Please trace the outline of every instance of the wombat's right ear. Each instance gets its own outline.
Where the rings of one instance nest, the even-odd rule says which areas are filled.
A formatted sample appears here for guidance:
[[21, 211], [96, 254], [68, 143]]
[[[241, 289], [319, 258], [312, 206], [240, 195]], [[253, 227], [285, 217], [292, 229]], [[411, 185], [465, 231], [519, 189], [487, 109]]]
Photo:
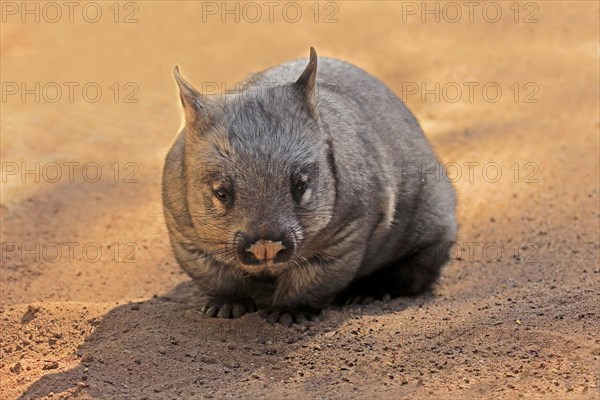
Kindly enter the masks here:
[[178, 85], [180, 94], [181, 101], [183, 106], [186, 120], [186, 124], [192, 124], [196, 123], [203, 112], [204, 105], [203, 95], [199, 92], [181, 76], [178, 66], [175, 66], [173, 71], [175, 79]]

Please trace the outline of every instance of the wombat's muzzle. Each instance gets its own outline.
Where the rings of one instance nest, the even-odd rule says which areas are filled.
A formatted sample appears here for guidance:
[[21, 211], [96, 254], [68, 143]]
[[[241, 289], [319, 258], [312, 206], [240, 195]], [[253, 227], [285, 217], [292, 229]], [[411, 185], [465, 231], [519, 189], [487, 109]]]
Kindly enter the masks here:
[[236, 235], [236, 248], [238, 259], [241, 264], [249, 266], [268, 266], [289, 261], [295, 250], [295, 240], [287, 233], [264, 228], [259, 230], [261, 232], [251, 235], [240, 232]]

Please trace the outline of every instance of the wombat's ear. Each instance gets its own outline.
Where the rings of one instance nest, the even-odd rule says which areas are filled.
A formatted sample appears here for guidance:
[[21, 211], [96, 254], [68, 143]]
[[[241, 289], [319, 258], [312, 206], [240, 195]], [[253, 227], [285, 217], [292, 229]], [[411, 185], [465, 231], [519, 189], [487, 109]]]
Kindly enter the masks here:
[[310, 47], [310, 57], [309, 62], [302, 74], [294, 84], [300, 91], [311, 110], [311, 111], [316, 112], [316, 105], [317, 101], [316, 96], [316, 86], [317, 64], [317, 54], [314, 48]]
[[199, 117], [203, 114], [204, 102], [202, 94], [199, 92], [181, 76], [178, 66], [175, 66], [173, 71], [175, 79], [178, 85], [180, 94], [181, 101], [183, 106], [186, 120], [186, 124], [194, 123], [198, 121]]

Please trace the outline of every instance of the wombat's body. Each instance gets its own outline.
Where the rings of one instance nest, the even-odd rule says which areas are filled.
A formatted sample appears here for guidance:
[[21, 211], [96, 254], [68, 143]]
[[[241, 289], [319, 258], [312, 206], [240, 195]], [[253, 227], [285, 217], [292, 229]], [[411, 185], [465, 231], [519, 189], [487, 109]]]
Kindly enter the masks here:
[[224, 96], [225, 100], [205, 99], [176, 73], [186, 114], [186, 126], [176, 140], [167, 158], [164, 174], [164, 207], [174, 252], [183, 269], [195, 279], [208, 296], [207, 313], [223, 317], [238, 316], [253, 308], [253, 289], [260, 282], [273, 287], [270, 320], [287, 323], [304, 321], [303, 313], [322, 309], [343, 295], [369, 296], [415, 294], [428, 290], [438, 277], [456, 235], [455, 194], [416, 120], [400, 100], [382, 83], [357, 67], [335, 59], [319, 58], [318, 63], [313, 50], [308, 67], [305, 60], [292, 61], [252, 76], [243, 92]]

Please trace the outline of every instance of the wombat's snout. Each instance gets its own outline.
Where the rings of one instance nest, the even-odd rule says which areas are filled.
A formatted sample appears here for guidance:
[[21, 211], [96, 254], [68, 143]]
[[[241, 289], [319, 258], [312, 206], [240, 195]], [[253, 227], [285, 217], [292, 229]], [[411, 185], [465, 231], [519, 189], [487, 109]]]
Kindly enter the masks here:
[[242, 264], [249, 265], [271, 265], [277, 263], [283, 263], [289, 261], [295, 250], [295, 244], [293, 239], [287, 234], [268, 229], [261, 229], [261, 233], [249, 235], [239, 232], [237, 239], [238, 243], [237, 246], [238, 258]]

